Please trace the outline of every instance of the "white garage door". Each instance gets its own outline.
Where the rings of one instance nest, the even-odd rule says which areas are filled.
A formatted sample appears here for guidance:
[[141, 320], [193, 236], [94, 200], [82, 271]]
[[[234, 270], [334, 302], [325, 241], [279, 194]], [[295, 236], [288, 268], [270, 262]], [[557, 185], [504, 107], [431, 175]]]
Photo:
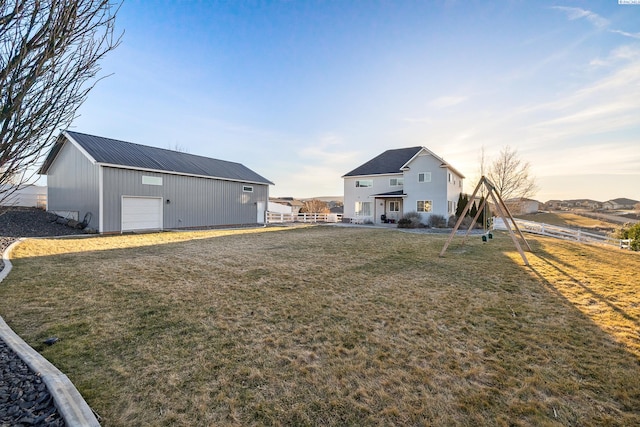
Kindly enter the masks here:
[[158, 230], [162, 229], [163, 220], [162, 209], [163, 206], [161, 198], [131, 197], [122, 197], [122, 231], [145, 230]]

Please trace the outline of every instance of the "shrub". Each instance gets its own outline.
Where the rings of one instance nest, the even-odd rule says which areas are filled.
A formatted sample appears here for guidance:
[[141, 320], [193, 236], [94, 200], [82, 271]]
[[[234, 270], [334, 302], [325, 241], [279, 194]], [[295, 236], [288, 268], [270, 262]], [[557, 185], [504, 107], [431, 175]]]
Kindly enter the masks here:
[[447, 222], [446, 218], [442, 215], [433, 214], [429, 216], [428, 223], [429, 226], [435, 228], [442, 228], [446, 227], [447, 223]]
[[404, 215], [398, 222], [398, 228], [419, 228], [425, 226], [421, 222], [421, 215], [417, 212], [409, 212]]
[[640, 251], [640, 223], [638, 223], [628, 229], [627, 234], [627, 239], [631, 239], [630, 246], [632, 250], [636, 251]]
[[410, 219], [402, 218], [398, 221], [398, 228], [409, 228], [411, 221]]
[[630, 224], [626, 224], [617, 230], [613, 233], [613, 237], [619, 239], [631, 239], [630, 248], [635, 251], [640, 251], [640, 222], [632, 226]]

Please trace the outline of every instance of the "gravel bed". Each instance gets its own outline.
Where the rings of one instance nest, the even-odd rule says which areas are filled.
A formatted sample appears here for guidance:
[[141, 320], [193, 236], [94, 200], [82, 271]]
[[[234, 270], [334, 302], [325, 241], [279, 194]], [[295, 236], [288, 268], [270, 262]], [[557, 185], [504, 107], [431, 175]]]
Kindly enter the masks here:
[[[11, 208], [3, 213], [0, 212], [0, 254], [12, 243], [19, 238], [24, 237], [47, 237], [84, 234], [83, 230], [72, 228], [55, 222], [58, 217], [54, 214], [46, 212], [40, 209], [32, 208]], [[0, 259], [0, 271], [3, 267], [3, 263]]]
[[33, 373], [25, 363], [0, 339], [0, 426], [65, 426], [64, 421], [53, 403], [53, 399], [39, 375]]
[[[39, 376], [31, 371], [29, 367], [0, 339], [0, 427], [19, 426], [64, 426], [65, 423], [54, 404], [53, 399]], [[57, 216], [36, 208], [12, 208], [0, 214], [0, 255], [12, 243], [20, 237], [41, 237], [83, 234], [82, 230], [71, 228], [55, 222]], [[0, 271], [4, 268], [4, 264], [0, 258]]]

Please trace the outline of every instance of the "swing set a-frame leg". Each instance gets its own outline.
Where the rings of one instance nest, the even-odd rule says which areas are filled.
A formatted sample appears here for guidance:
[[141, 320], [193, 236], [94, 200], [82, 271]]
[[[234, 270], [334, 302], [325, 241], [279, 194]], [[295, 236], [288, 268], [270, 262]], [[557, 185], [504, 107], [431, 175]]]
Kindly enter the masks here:
[[[481, 207], [478, 211], [465, 235], [465, 238], [476, 223], [480, 213], [484, 210], [484, 205], [489, 197], [491, 197], [501, 218], [505, 224], [512, 240], [523, 260], [526, 267], [530, 265], [522, 248], [510, 225], [511, 222], [530, 252], [531, 249], [504, 202], [495, 189], [495, 186], [484, 176], [482, 176], [475, 189], [470, 199], [457, 221], [451, 233], [439, 255], [442, 258], [446, 250], [453, 239], [465, 216], [470, 207], [473, 202], [478, 191], [483, 184], [488, 189], [488, 193]], [[507, 215], [510, 220], [507, 220]]]

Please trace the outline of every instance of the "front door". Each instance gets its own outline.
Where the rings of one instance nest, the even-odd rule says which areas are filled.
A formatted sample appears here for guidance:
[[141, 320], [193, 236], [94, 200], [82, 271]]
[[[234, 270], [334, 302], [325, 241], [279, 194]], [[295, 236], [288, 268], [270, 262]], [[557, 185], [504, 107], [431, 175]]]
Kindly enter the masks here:
[[400, 218], [400, 213], [401, 209], [400, 206], [401, 202], [398, 200], [388, 200], [386, 203], [386, 216], [388, 220], [392, 220], [396, 223]]

